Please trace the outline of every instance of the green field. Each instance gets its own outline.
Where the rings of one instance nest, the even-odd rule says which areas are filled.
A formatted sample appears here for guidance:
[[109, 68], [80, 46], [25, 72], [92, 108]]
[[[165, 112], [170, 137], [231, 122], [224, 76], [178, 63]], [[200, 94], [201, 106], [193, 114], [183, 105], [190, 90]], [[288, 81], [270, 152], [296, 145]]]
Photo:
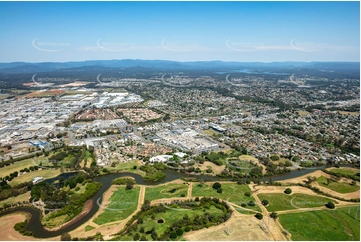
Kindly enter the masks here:
[[145, 200], [149, 200], [150, 201], [164, 198], [181, 197], [181, 194], [187, 195], [187, 192], [188, 186], [184, 184], [171, 184], [171, 183], [166, 185], [153, 187], [146, 187], [145, 194]]
[[331, 201], [336, 204], [338, 203], [334, 200], [323, 197], [297, 193], [291, 195], [287, 195], [282, 193], [272, 193], [268, 194], [258, 194], [258, 196], [261, 201], [265, 199], [268, 200], [269, 204], [266, 208], [269, 212], [275, 211], [290, 210], [300, 208], [325, 207], [324, 204]]
[[[230, 202], [240, 206], [242, 203], [246, 203], [246, 204], [250, 201], [255, 201], [254, 197], [252, 195], [248, 197], [243, 194], [246, 192], [251, 192], [250, 188], [246, 185], [241, 185], [234, 183], [221, 183], [222, 185], [222, 193], [217, 193], [217, 191], [216, 190], [212, 188], [213, 183], [207, 184], [205, 184], [201, 187], [200, 188], [199, 183], [195, 183], [192, 188], [192, 195], [193, 197], [202, 196], [215, 197], [219, 198], [223, 200], [228, 200]], [[260, 206], [254, 205], [256, 206], [248, 206], [245, 208], [261, 211], [259, 207]]]
[[4, 200], [0, 201], [0, 207], [3, 207], [5, 203], [6, 204], [13, 204], [19, 202], [25, 201], [29, 201], [30, 195], [30, 191], [27, 192], [22, 194], [21, 194], [15, 197], [10, 197]]
[[[145, 172], [140, 170], [139, 168], [141, 165], [140, 161], [138, 160], [134, 160], [127, 162], [123, 163], [119, 163], [114, 167], [108, 167], [106, 168], [110, 171], [125, 171], [134, 173], [144, 176], [147, 174]], [[137, 166], [137, 169], [133, 169], [134, 166]]]
[[136, 186], [130, 190], [126, 190], [124, 185], [120, 185], [117, 189], [112, 195], [109, 201], [103, 201], [101, 206], [106, 208], [103, 213], [102, 213], [92, 221], [99, 225], [111, 222], [120, 221], [126, 219], [130, 215], [137, 209], [140, 187]]
[[95, 227], [88, 225], [85, 227], [85, 232], [95, 229]]
[[348, 183], [330, 181], [330, 182], [327, 186], [327, 178], [323, 176], [321, 176], [317, 178], [317, 181], [320, 186], [330, 189], [339, 193], [349, 193], [354, 192], [360, 190], [360, 187], [357, 185], [352, 185]]
[[340, 174], [344, 176], [349, 175], [353, 175], [351, 176], [358, 174], [356, 173], [360, 173], [360, 170], [356, 169], [347, 169], [337, 168], [333, 168], [328, 171], [330, 171], [334, 173], [336, 173]]
[[43, 162], [43, 164], [48, 163], [46, 158], [43, 157], [45, 156], [41, 156], [37, 157], [34, 157], [34, 162], [32, 158], [20, 161], [14, 162], [14, 164], [10, 164], [9, 166], [5, 166], [1, 168], [0, 169], [0, 177], [4, 177], [14, 172], [21, 172], [19, 171], [25, 168], [29, 168], [31, 166], [38, 166], [42, 160]]
[[[164, 212], [156, 214], [154, 220], [149, 214], [143, 218], [143, 224], [139, 225], [138, 228], [143, 227], [145, 232], [150, 231], [154, 227], [157, 234], [160, 235], [164, 233], [167, 228], [172, 226], [173, 223], [182, 219], [184, 215], [188, 215], [191, 220], [197, 215], [201, 216], [205, 213], [203, 209], [185, 210], [184, 209], [180, 210], [171, 210], [169, 209]], [[206, 212], [215, 216], [222, 215], [222, 211], [218, 209], [212, 205]], [[126, 241], [134, 241], [133, 236], [126, 235], [121, 237], [121, 240]], [[146, 240], [152, 240], [151, 235], [150, 234], [146, 235]], [[161, 225], [157, 221], [161, 219], [164, 221]]]
[[22, 183], [30, 181], [32, 181], [34, 177], [40, 176], [44, 178], [45, 179], [52, 178], [57, 176], [61, 173], [60, 170], [61, 169], [48, 169], [46, 170], [40, 170], [29, 172], [15, 178], [11, 181], [8, 183], [12, 186]]
[[350, 208], [350, 214], [348, 214], [349, 208], [340, 208], [333, 210], [323, 210], [306, 212], [285, 214], [278, 215], [280, 222], [285, 229], [292, 234], [291, 239], [297, 241], [323, 241], [327, 240], [336, 241], [360, 241], [360, 211], [358, 208], [357, 219], [354, 218], [356, 211], [356, 206]]

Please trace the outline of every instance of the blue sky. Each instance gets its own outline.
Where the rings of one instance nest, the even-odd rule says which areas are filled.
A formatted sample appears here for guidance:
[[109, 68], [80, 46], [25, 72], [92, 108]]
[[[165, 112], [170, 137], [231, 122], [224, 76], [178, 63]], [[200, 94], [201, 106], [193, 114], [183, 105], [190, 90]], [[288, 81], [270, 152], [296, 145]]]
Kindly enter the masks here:
[[266, 62], [279, 61], [360, 61], [360, 2], [354, 2], [105, 2], [0, 2], [0, 62], [26, 61], [30, 62], [67, 61], [122, 59], [157, 59], [183, 61], [214, 60], [251, 62], [258, 61]]

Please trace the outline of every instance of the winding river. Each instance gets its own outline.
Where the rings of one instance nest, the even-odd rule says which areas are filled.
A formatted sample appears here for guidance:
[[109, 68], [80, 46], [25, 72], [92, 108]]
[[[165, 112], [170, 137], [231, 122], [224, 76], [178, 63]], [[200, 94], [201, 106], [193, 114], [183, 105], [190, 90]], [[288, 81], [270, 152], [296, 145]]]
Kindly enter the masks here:
[[[86, 215], [63, 227], [55, 231], [49, 231], [45, 229], [41, 223], [41, 212], [30, 207], [20, 207], [4, 212], [0, 216], [17, 212], [25, 212], [31, 215], [25, 230], [33, 231], [34, 237], [41, 238], [46, 238], [58, 236], [65, 232], [72, 231], [87, 221], [98, 211], [99, 207], [95, 205], [97, 200], [102, 198], [103, 193], [108, 190], [111, 185], [113, 179], [120, 177], [133, 177], [137, 184], [150, 186], [157, 185], [172, 181], [181, 178], [193, 178], [202, 179], [205, 181], [212, 181], [221, 180], [221, 178], [204, 175], [192, 175], [170, 170], [165, 170], [166, 177], [164, 180], [157, 182], [150, 182], [144, 181], [140, 175], [127, 172], [107, 174], [102, 176], [94, 177], [93, 182], [100, 182], [102, 185], [101, 189], [91, 198], [93, 205], [91, 209]], [[279, 181], [293, 178], [305, 175], [314, 171], [326, 168], [327, 166], [319, 166], [321, 167], [316, 167], [299, 170], [295, 170], [289, 173], [284, 174], [271, 177], [265, 177], [260, 180], [267, 181], [271, 178], [274, 181]], [[64, 173], [55, 178], [45, 180], [45, 182], [53, 182], [63, 176], [69, 177], [70, 173]]]

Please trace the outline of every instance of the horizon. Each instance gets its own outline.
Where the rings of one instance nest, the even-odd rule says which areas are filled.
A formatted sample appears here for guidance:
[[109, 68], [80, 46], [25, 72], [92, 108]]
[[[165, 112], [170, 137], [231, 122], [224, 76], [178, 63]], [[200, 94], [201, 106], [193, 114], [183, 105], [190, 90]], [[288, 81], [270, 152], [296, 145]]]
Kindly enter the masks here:
[[0, 41], [0, 63], [24, 62], [31, 63], [56, 62], [76, 62], [96, 60], [121, 60], [125, 59], [140, 60], [158, 60], [182, 62], [209, 61], [238, 62], [260, 62], [264, 63], [281, 62], [360, 62], [360, 1], [349, 2], [0, 2], [0, 30], [5, 33]]
[[22, 61], [4, 62], [0, 62], [0, 64], [22, 63], [31, 64], [53, 63], [61, 63], [78, 62], [99, 61], [126, 61], [124, 60], [131, 61], [158, 61], [175, 62], [182, 63], [201, 62], [215, 62], [232, 63], [230, 62], [239, 63], [262, 63], [266, 64], [277, 63], [360, 63], [360, 61], [268, 61], [270, 62], [262, 61], [231, 61], [213, 60], [209, 60], [205, 61], [201, 60], [187, 61], [176, 61], [172, 60], [154, 59], [93, 59], [91, 60], [83, 60], [71, 61], [73, 60], [67, 61], [48, 61], [32, 62]]

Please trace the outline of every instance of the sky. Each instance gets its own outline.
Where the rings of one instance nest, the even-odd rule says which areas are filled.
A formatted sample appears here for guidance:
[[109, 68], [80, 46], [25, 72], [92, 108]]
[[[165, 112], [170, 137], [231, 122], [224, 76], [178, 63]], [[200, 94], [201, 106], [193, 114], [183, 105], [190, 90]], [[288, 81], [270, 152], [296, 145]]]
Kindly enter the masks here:
[[360, 2], [351, 2], [0, 2], [0, 62], [13, 62], [17, 61], [34, 62], [58, 62], [92, 60], [131, 59], [190, 61], [209, 61], [213, 60], [251, 62], [298, 61], [360, 61]]

